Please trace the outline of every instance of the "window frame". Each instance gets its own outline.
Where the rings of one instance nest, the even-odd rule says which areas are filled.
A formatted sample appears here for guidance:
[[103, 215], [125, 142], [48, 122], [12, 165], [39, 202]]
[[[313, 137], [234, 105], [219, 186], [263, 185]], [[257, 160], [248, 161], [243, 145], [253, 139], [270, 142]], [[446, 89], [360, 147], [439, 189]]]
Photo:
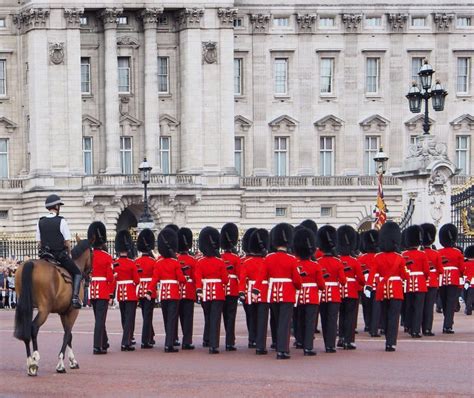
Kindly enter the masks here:
[[[429, 28], [428, 24], [428, 20], [427, 16], [421, 15], [414, 15], [410, 17], [410, 28], [415, 29], [425, 29]], [[423, 25], [416, 25], [414, 24], [416, 20], [423, 20]]]
[[[83, 170], [85, 174], [86, 175], [93, 175], [94, 173], [94, 164], [93, 137], [91, 136], [83, 136], [82, 142], [83, 162]], [[90, 173], [87, 172], [86, 161], [86, 154], [90, 154]], [[85, 142], [86, 140], [90, 140], [90, 149], [85, 149]]]
[[[368, 96], [380, 96], [381, 94], [380, 82], [381, 80], [381, 58], [380, 56], [376, 56], [368, 55], [365, 59], [365, 95]], [[377, 73], [375, 77], [376, 78], [375, 83], [376, 81], [376, 90], [374, 91], [368, 91], [369, 65], [369, 60], [376, 60], [376, 73]]]
[[[377, 135], [366, 135], [364, 138], [363, 161], [363, 165], [364, 175], [368, 176], [372, 176], [376, 175], [376, 168], [375, 161], [373, 160], [378, 151], [380, 147], [381, 137]], [[373, 139], [375, 139], [375, 148], [372, 148], [371, 145]]]
[[[459, 134], [461, 135], [456, 135], [455, 140], [455, 155], [456, 167], [461, 170], [460, 175], [470, 175], [470, 158], [471, 140], [471, 136], [466, 134]], [[460, 167], [460, 159], [461, 153], [465, 153], [465, 158], [466, 170]], [[466, 148], [460, 148], [459, 143], [462, 138], [466, 138]]]
[[[234, 139], [234, 166], [237, 172], [237, 173], [240, 177], [244, 177], [245, 175], [245, 139], [243, 136], [235, 136]], [[240, 154], [240, 168], [241, 169], [237, 168], [237, 164], [236, 160], [237, 158], [237, 154]], [[236, 146], [237, 141], [240, 141], [240, 149], [237, 149]]]
[[[124, 175], [129, 175], [133, 174], [133, 137], [131, 136], [120, 136], [120, 152], [121, 174]], [[130, 172], [128, 173], [126, 172], [125, 167], [125, 160], [124, 158], [127, 153], [130, 153]], [[130, 149], [125, 149], [122, 147], [122, 143], [124, 144], [127, 139], [131, 140], [130, 141]]]
[[[410, 73], [411, 81], [415, 81], [420, 89], [421, 89], [421, 79], [419, 75], [418, 77], [418, 73], [420, 69], [423, 64], [425, 57], [417, 55], [415, 55], [410, 58]], [[420, 61], [420, 64], [415, 76], [414, 66], [414, 62], [415, 60]]]
[[[0, 16], [0, 29], [4, 29], [7, 28], [7, 21], [6, 17], [2, 16], [1, 18]], [[3, 25], [2, 23], [3, 21]]]
[[[158, 94], [165, 95], [171, 94], [170, 93], [170, 56], [158, 56]], [[164, 77], [162, 76], [166, 76], [166, 82], [167, 90], [165, 91], [161, 91], [160, 88], [160, 77]], [[166, 75], [161, 73], [160, 72], [160, 63], [162, 59], [166, 59], [166, 67], [167, 71]]]
[[[290, 28], [290, 17], [288, 16], [284, 16], [273, 16], [272, 21], [272, 27], [276, 29], [286, 29]], [[285, 25], [276, 24], [276, 21], [283, 21], [283, 20], [287, 21], [287, 24]]]
[[[321, 135], [319, 138], [319, 176], [331, 176], [335, 175], [335, 144], [336, 140], [334, 135]], [[326, 158], [326, 154], [331, 154], [330, 163], [330, 169], [331, 169], [329, 173], [327, 173], [326, 168], [326, 162], [322, 160]], [[327, 149], [326, 141], [331, 140], [331, 150]], [[324, 149], [322, 144], [324, 141]]]
[[[322, 56], [320, 57], [319, 68], [319, 81], [320, 79], [319, 86], [319, 95], [323, 97], [326, 96], [335, 96], [335, 85], [334, 87], [335, 79], [335, 71], [336, 57], [334, 56]], [[322, 65], [324, 60], [330, 60], [330, 72], [331, 70], [330, 79], [330, 91], [324, 92], [322, 90], [323, 86], [322, 79], [323, 81], [322, 69], [323, 71]], [[326, 77], [328, 76], [323, 76]]]
[[[243, 57], [240, 57], [234, 56], [234, 96], [238, 97], [244, 95], [244, 91], [243, 62]], [[235, 70], [236, 72], [236, 68], [235, 64], [237, 60], [239, 64], [239, 92], [235, 92], [236, 84], [236, 77]]]
[[[5, 141], [6, 147], [6, 148], [5, 152], [0, 152], [0, 157], [4, 155], [6, 158], [6, 163], [5, 161], [6, 167], [6, 172], [4, 176], [0, 173], [0, 179], [8, 179], [10, 175], [9, 154], [9, 138], [2, 138], [4, 137], [0, 138], [0, 141]], [[1, 167], [0, 170], [1, 172]], [[0, 163], [1, 165], [1, 161]]]
[[[117, 17], [116, 22], [117, 26], [125, 26], [129, 25], [129, 20], [128, 15], [121, 15]], [[122, 22], [125, 21], [125, 23]]]
[[[91, 57], [81, 57], [81, 95], [90, 95], [92, 94], [91, 77]], [[82, 85], [84, 84], [82, 78], [83, 76], [82, 71], [82, 67], [84, 66], [87, 65], [88, 67], [88, 86], [89, 90], [87, 91], [82, 91]], [[86, 64], [82, 62], [84, 61], [82, 60], [86, 60], [88, 61]]]
[[[289, 57], [287, 56], [275, 56], [273, 59], [273, 95], [276, 97], [288, 97], [289, 95]], [[285, 91], [283, 92], [277, 92], [277, 73], [276, 66], [278, 61], [282, 61], [284, 60], [285, 62], [285, 81], [284, 79]]]
[[[472, 22], [472, 17], [467, 15], [461, 15], [456, 17], [456, 28], [461, 29], [468, 29], [473, 27]], [[459, 21], [464, 19], [470, 22], [469, 23], [465, 25], [461, 25], [460, 26]]]
[[[284, 177], [289, 176], [289, 136], [274, 136], [273, 139], [274, 144], [273, 147], [274, 170], [274, 175], [280, 177]], [[284, 154], [285, 160], [285, 167], [284, 174], [281, 174], [281, 162], [280, 158], [281, 154]], [[281, 142], [285, 141], [285, 149], [281, 149]], [[278, 142], [278, 147], [277, 145]]]
[[[461, 55], [456, 57], [456, 95], [461, 96], [466, 96], [470, 95], [471, 89], [471, 68], [472, 58], [469, 56], [465, 55]], [[465, 81], [466, 87], [466, 91], [459, 91], [459, 77], [460, 79], [459, 70], [459, 62], [462, 58], [463, 59], [467, 60], [466, 70]]]
[[83, 15], [81, 16], [80, 17], [80, 27], [85, 27], [89, 25], [89, 17], [87, 15]]
[[0, 58], [0, 69], [3, 69], [3, 78], [0, 82], [0, 98], [3, 98], [8, 96], [7, 83], [7, 59], [5, 58]]
[[[337, 27], [336, 21], [336, 17], [333, 15], [320, 15], [318, 19], [318, 28], [321, 29], [336, 29]], [[334, 24], [330, 25], [324, 25], [320, 22], [323, 20], [332, 20]]]
[[[237, 17], [233, 19], [233, 28], [236, 29], [243, 29], [244, 27], [244, 18], [241, 17]], [[236, 22], [239, 21], [241, 22]]]
[[[383, 19], [381, 15], [369, 15], [364, 17], [364, 27], [368, 29], [379, 29], [383, 28]], [[370, 20], [374, 20], [376, 19], [380, 21], [380, 24], [378, 24], [372, 25], [367, 22]]]
[[[170, 175], [171, 173], [171, 164], [172, 166], [171, 157], [171, 136], [160, 136], [159, 139], [159, 154], [161, 174]], [[165, 172], [163, 165], [164, 165], [163, 156], [164, 153], [168, 154], [167, 155], [167, 172]], [[163, 149], [163, 142], [166, 140], [168, 143], [168, 147], [167, 149]]]
[[[131, 79], [132, 75], [131, 66], [131, 56], [118, 56], [117, 59], [117, 64], [119, 64], [119, 60], [122, 59], [127, 59], [128, 61], [128, 66], [127, 68], [118, 66], [118, 93], [121, 94], [131, 94], [131, 86], [132, 82]], [[127, 70], [128, 72], [128, 91], [121, 91], [120, 80], [120, 74], [121, 70]]]

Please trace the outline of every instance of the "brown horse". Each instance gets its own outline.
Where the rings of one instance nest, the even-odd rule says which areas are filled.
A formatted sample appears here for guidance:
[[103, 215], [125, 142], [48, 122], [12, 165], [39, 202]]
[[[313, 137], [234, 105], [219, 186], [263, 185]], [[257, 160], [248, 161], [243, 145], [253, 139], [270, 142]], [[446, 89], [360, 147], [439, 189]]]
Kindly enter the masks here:
[[[44, 323], [50, 313], [59, 313], [64, 330], [63, 343], [59, 355], [59, 361], [55, 371], [59, 373], [65, 373], [64, 359], [67, 346], [69, 348], [68, 353], [69, 365], [72, 370], [80, 368], [72, 350], [72, 329], [79, 312], [71, 306], [72, 292], [72, 285], [66, 282], [55, 266], [44, 260], [27, 261], [19, 267], [16, 274], [16, 289], [18, 297], [15, 315], [15, 325], [14, 336], [25, 343], [27, 355], [27, 369], [29, 377], [37, 375], [40, 356], [38, 350], [37, 337], [39, 329]], [[76, 239], [78, 244], [72, 251], [72, 258], [83, 274], [89, 273], [92, 262], [92, 252], [88, 241]], [[39, 309], [33, 321], [33, 307]], [[30, 341], [32, 341], [33, 355], [30, 349]]]

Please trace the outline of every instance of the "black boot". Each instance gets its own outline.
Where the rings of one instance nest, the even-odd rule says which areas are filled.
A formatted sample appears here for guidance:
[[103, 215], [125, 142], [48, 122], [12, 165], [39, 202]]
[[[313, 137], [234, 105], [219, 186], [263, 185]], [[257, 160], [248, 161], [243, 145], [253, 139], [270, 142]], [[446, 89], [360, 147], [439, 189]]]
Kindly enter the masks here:
[[81, 274], [76, 274], [74, 275], [73, 276], [73, 287], [72, 302], [72, 306], [73, 308], [78, 309], [82, 308], [82, 304], [79, 298], [79, 293], [82, 276]]

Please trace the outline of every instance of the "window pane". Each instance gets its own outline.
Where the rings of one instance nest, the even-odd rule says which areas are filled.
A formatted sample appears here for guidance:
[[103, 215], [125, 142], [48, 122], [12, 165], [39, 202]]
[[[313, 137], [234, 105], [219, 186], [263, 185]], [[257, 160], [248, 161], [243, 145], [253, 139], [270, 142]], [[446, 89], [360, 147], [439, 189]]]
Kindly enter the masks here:
[[470, 62], [470, 58], [462, 57], [457, 59], [457, 92], [462, 93], [468, 93], [469, 76]]
[[378, 89], [378, 85], [379, 63], [379, 58], [367, 58], [366, 71], [366, 92], [371, 93], [377, 93]]
[[334, 18], [330, 17], [323, 17], [319, 19], [321, 20], [320, 21], [319, 26], [322, 27], [330, 27], [334, 26]]
[[0, 178], [8, 178], [8, 139], [0, 139]]
[[368, 17], [370, 18], [366, 18], [366, 26], [373, 27], [377, 26], [381, 26], [382, 24], [382, 18], [380, 17]]
[[333, 148], [333, 137], [320, 137], [320, 175], [329, 176], [333, 174], [333, 161], [334, 157]]
[[234, 58], [234, 94], [239, 95], [243, 94], [242, 93], [242, 59], [240, 58]]
[[118, 72], [119, 88], [119, 92], [126, 93], [130, 92], [130, 61], [129, 57], [118, 57]]
[[426, 18], [422, 17], [414, 17], [416, 18], [412, 18], [412, 26], [415, 27], [421, 27], [425, 26], [425, 22]]
[[287, 94], [287, 64], [288, 60], [285, 58], [277, 58], [274, 62], [274, 80], [275, 78], [274, 86], [274, 90], [275, 94]]
[[164, 93], [168, 93], [169, 91], [169, 57], [158, 57], [158, 76], [159, 92]]
[[333, 72], [334, 64], [334, 58], [322, 58], [320, 64], [321, 66], [320, 77], [321, 93], [331, 93], [332, 91]]
[[0, 95], [6, 95], [6, 61], [4, 60], [0, 60]]
[[90, 93], [90, 62], [89, 58], [81, 58], [81, 92], [84, 93]]
[[284, 18], [274, 18], [273, 21], [274, 26], [283, 27], [288, 27], [289, 25], [289, 18], [282, 17]]
[[170, 174], [170, 162], [171, 158], [170, 151], [170, 137], [160, 137], [160, 159], [161, 165], [160, 163], [161, 169], [163, 174]]
[[423, 63], [423, 58], [421, 57], [416, 57], [412, 58], [412, 63], [411, 67], [412, 73], [411, 71], [412, 76], [411, 79], [417, 83], [419, 86], [421, 83], [421, 81], [419, 75], [418, 77], [418, 73]]

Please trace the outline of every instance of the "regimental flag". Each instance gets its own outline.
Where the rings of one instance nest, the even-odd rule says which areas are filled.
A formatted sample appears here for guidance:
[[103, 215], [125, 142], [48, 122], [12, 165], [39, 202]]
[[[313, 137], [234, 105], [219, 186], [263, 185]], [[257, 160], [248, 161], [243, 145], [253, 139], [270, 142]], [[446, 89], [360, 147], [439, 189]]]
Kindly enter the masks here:
[[386, 222], [387, 218], [387, 213], [388, 211], [385, 204], [383, 192], [383, 188], [382, 181], [383, 175], [382, 173], [378, 175], [378, 186], [377, 201], [375, 207], [374, 214], [375, 212], [375, 218], [374, 229], [379, 230], [381, 229], [382, 225]]

